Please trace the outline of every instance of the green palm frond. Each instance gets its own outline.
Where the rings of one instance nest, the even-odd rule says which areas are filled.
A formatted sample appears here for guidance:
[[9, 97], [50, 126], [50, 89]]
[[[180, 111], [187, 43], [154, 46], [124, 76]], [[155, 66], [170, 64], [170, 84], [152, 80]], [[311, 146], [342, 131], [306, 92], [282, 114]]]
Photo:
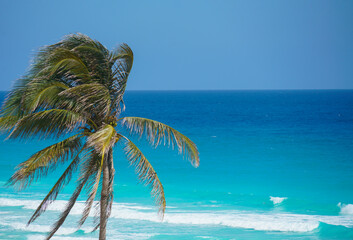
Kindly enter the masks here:
[[47, 174], [49, 170], [53, 170], [57, 165], [58, 162], [64, 162], [77, 153], [81, 146], [81, 135], [77, 134], [60, 142], [47, 147], [31, 156], [27, 161], [23, 162], [17, 167], [18, 169], [9, 180], [9, 184], [12, 185], [19, 183], [19, 188], [22, 189], [27, 187], [32, 181], [37, 179]]
[[46, 138], [49, 136], [55, 136], [58, 138], [68, 133], [69, 133], [82, 126], [86, 123], [86, 118], [78, 113], [62, 109], [51, 109], [35, 113], [29, 114], [19, 120], [10, 134], [7, 138], [27, 138], [37, 136], [40, 138]]
[[96, 44], [92, 42], [93, 43], [88, 43], [82, 44], [72, 49], [72, 51], [77, 53], [79, 56], [83, 56], [90, 59], [94, 59], [96, 62], [100, 62], [101, 63], [106, 61], [107, 60], [107, 56], [108, 54], [106, 49], [102, 51]]
[[70, 74], [77, 78], [81, 81], [88, 82], [92, 79], [89, 70], [80, 57], [75, 53], [69, 50], [61, 48], [57, 48], [50, 54], [48, 60], [47, 58], [47, 63], [51, 68], [49, 72], [50, 77], [56, 74]]
[[199, 166], [199, 153], [195, 144], [189, 138], [172, 128], [162, 123], [152, 120], [144, 118], [136, 117], [125, 117], [120, 119], [123, 126], [130, 130], [131, 133], [135, 133], [141, 136], [145, 134], [151, 145], [156, 147], [162, 143], [174, 146], [175, 144], [178, 148], [179, 152], [188, 158], [195, 167]]
[[[56, 200], [57, 196], [62, 188], [69, 182], [72, 176], [73, 172], [75, 172], [81, 160], [80, 156], [79, 156], [85, 148], [84, 146], [76, 155], [76, 156], [72, 161], [58, 180], [46, 196], [42, 201], [40, 205], [39, 205], [27, 224], [29, 224], [33, 222], [37, 218], [46, 210], [50, 203], [51, 203]], [[84, 159], [85, 157], [81, 158]]]
[[112, 52], [111, 59], [111, 63], [116, 63], [114, 62], [119, 61], [119, 63], [120, 67], [126, 72], [122, 72], [122, 74], [129, 74], [131, 70], [133, 62], [133, 53], [131, 49], [127, 44], [123, 43], [114, 51]]
[[23, 97], [27, 90], [27, 84], [31, 79], [27, 76], [16, 81], [14, 87], [7, 95], [1, 109], [1, 116], [11, 116], [9, 115], [21, 117], [23, 115], [24, 105]]
[[23, 89], [15, 89], [8, 93], [7, 97], [6, 97], [1, 109], [1, 116], [16, 116], [20, 117], [22, 113], [21, 114], [22, 105], [22, 101], [23, 95], [25, 92], [25, 87], [21, 88]]
[[[94, 176], [94, 180], [90, 181], [89, 180], [86, 186], [90, 191], [88, 199], [86, 200], [86, 204], [81, 218], [79, 222], [78, 227], [79, 228], [83, 225], [89, 215], [91, 209], [98, 190], [99, 185], [102, 172], [103, 163], [104, 159], [104, 155], [102, 156], [97, 155], [99, 154], [94, 154], [90, 157], [94, 158], [99, 165], [96, 167], [98, 168], [95, 174], [95, 177], [92, 173], [92, 176]], [[98, 160], [101, 159], [101, 161]]]
[[93, 226], [94, 226], [91, 232], [93, 232], [97, 230], [100, 226], [100, 210], [101, 206], [100, 201], [97, 201], [97, 202], [94, 207], [94, 211], [95, 211], [93, 218]]
[[49, 49], [62, 48], [64, 48], [70, 50], [81, 45], [83, 45], [89, 42], [94, 41], [86, 35], [79, 33], [75, 34], [71, 34], [64, 36], [64, 38], [59, 42], [55, 44], [49, 46]]
[[93, 48], [100, 52], [105, 56], [109, 55], [109, 50], [108, 50], [98, 41], [92, 39], [86, 35], [79, 33], [75, 33], [77, 34], [70, 34], [65, 36], [63, 40], [56, 44], [52, 45], [51, 44], [51, 48], [58, 48], [58, 47], [66, 49], [75, 51], [75, 49], [76, 49], [83, 46]]
[[107, 71], [107, 69], [110, 70], [109, 63], [109, 51], [103, 46], [98, 46], [98, 44], [93, 41], [92, 41], [79, 46], [71, 50], [73, 51], [79, 55], [83, 60], [89, 69], [94, 69], [94, 71], [91, 71], [92, 80], [93, 79], [102, 84], [104, 84], [108, 83], [111, 75], [111, 71]]
[[111, 68], [109, 64], [110, 57], [109, 52], [100, 42], [93, 40], [87, 36], [82, 34], [73, 34], [65, 37], [61, 42], [47, 47], [42, 50], [45, 59], [47, 59], [47, 65], [56, 66], [52, 69], [60, 75], [63, 73], [69, 73], [72, 77], [76, 78], [76, 83], [80, 82], [85, 83], [95, 81], [103, 84], [109, 80], [111, 75]]
[[96, 152], [100, 154], [101, 155], [107, 154], [109, 150], [113, 147], [116, 141], [117, 137], [117, 133], [115, 129], [111, 125], [107, 124], [105, 124], [99, 129], [94, 133], [90, 135], [87, 139], [87, 145], [94, 148]]
[[23, 116], [26, 111], [24, 102], [23, 97], [26, 93], [27, 92], [27, 88], [26, 84], [31, 81], [29, 79], [25, 77], [26, 78], [19, 79], [16, 83], [14, 89], [8, 93], [4, 102], [1, 108], [0, 116], [0, 131], [4, 131], [6, 132], [11, 130], [15, 125], [19, 119]]
[[165, 211], [166, 203], [163, 186], [158, 177], [157, 174], [151, 164], [135, 144], [127, 138], [121, 135], [120, 134], [120, 138], [125, 140], [125, 145], [124, 150], [128, 160], [130, 164], [134, 166], [137, 174], [141, 182], [142, 182], [151, 187], [151, 194], [155, 199], [156, 204], [159, 206], [159, 211], [163, 216]]
[[64, 102], [62, 106], [76, 112], [95, 112], [100, 115], [107, 116], [110, 112], [111, 103], [111, 99], [109, 91], [104, 85], [97, 83], [92, 83], [88, 84], [83, 84], [66, 90], [60, 93], [60, 96], [64, 96], [75, 101], [75, 105], [71, 106], [67, 106]]
[[78, 228], [80, 228], [84, 223], [88, 217], [95, 199], [98, 189], [102, 172], [102, 167], [100, 167], [100, 168], [97, 172], [96, 178], [94, 182], [94, 184], [89, 195], [88, 199], [86, 200], [86, 204], [81, 218], [78, 224]]
[[76, 188], [74, 193], [73, 193], [66, 206], [65, 210], [61, 213], [59, 218], [53, 226], [51, 230], [46, 239], [47, 240], [49, 240], [63, 224], [74, 205], [88, 179], [88, 177], [85, 177], [85, 178], [81, 180]]
[[[116, 110], [115, 113], [116, 116], [120, 114], [121, 112], [125, 110], [125, 106], [123, 100], [123, 96], [126, 88], [126, 84], [133, 64], [133, 53], [130, 47], [126, 44], [121, 44], [111, 55], [111, 59], [110, 63], [112, 67], [113, 71], [112, 75], [113, 77], [110, 86], [112, 90], [112, 94], [114, 98], [113, 105]], [[119, 105], [122, 104], [122, 107]]]
[[42, 81], [34, 81], [36, 82], [31, 82], [29, 85], [29, 89], [27, 97], [26, 95], [26, 100], [28, 103], [29, 107], [28, 107], [30, 112], [33, 112], [38, 109], [49, 109], [56, 106], [60, 102], [60, 98], [59, 93], [69, 88], [67, 85], [61, 82], [55, 81], [46, 82]]
[[8, 132], [9, 131], [14, 128], [14, 127], [20, 118], [21, 117], [11, 115], [9, 116], [0, 117], [0, 131]]
[[65, 209], [61, 214], [59, 218], [53, 226], [51, 230], [46, 239], [47, 240], [49, 240], [61, 226], [64, 222], [69, 214], [81, 192], [87, 183], [97, 171], [99, 167], [99, 161], [96, 161], [96, 158], [91, 156], [95, 156], [96, 154], [92, 148], [90, 148], [89, 154], [85, 161], [80, 164], [80, 175], [77, 181], [78, 181], [77, 186], [74, 193], [72, 195], [67, 204]]

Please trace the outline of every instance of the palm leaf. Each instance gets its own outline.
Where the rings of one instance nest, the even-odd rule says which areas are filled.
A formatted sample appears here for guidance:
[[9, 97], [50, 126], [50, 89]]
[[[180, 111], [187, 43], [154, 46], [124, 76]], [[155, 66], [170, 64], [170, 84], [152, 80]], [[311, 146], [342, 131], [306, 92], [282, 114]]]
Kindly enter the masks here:
[[57, 196], [60, 191], [70, 180], [74, 171], [76, 170], [79, 163], [80, 163], [81, 159], [79, 156], [85, 148], [83, 147], [80, 152], [78, 152], [76, 156], [72, 161], [58, 180], [53, 187], [42, 201], [40, 205], [39, 205], [27, 224], [31, 223], [42, 214], [51, 203], [56, 200]]
[[112, 125], [106, 124], [99, 129], [94, 133], [90, 135], [87, 139], [87, 145], [94, 148], [96, 152], [100, 154], [101, 155], [107, 154], [109, 151], [114, 145], [116, 141], [117, 137], [117, 133]]
[[92, 155], [92, 159], [93, 158], [97, 159], [97, 162], [101, 162], [100, 163], [96, 172], [95, 179], [91, 182], [95, 183], [93, 185], [93, 187], [91, 183], [87, 184], [86, 188], [90, 188], [90, 191], [88, 199], [86, 200], [86, 204], [81, 218], [79, 222], [78, 227], [79, 228], [83, 225], [89, 215], [90, 211], [97, 193], [100, 181], [100, 178], [102, 174], [102, 168], [104, 159], [104, 155], [100, 157], [102, 161], [98, 161], [98, 154], [94, 154], [96, 155]]
[[58, 162], [64, 162], [75, 155], [81, 146], [81, 136], [78, 134], [69, 138], [45, 148], [31, 156], [28, 160], [20, 164], [17, 168], [19, 168], [13, 175], [10, 179], [8, 183], [14, 185], [20, 183], [19, 189], [23, 189], [30, 185], [33, 180], [36, 180], [41, 177], [47, 175], [49, 170], [54, 170]]
[[76, 201], [82, 190], [88, 179], [88, 177], [86, 177], [80, 182], [75, 190], [75, 191], [69, 200], [64, 211], [61, 214], [59, 218], [52, 228], [46, 239], [47, 240], [49, 240], [56, 232], [59, 229], [66, 219], [66, 218], [70, 212], [76, 202]]
[[103, 45], [99, 44], [92, 40], [91, 42], [87, 42], [71, 50], [75, 52], [80, 56], [86, 64], [89, 69], [94, 69], [94, 71], [91, 71], [92, 79], [94, 79], [103, 85], [109, 81], [111, 71], [109, 65], [109, 52]]
[[131, 49], [127, 44], [123, 43], [114, 51], [112, 52], [111, 59], [111, 63], [116, 63], [118, 60], [121, 69], [124, 71], [120, 73], [123, 74], [129, 74], [131, 70], [133, 62], [133, 53]]
[[23, 97], [27, 90], [27, 84], [31, 79], [31, 78], [27, 76], [17, 80], [13, 89], [8, 93], [4, 102], [3, 103], [1, 110], [1, 116], [11, 116], [9, 115], [21, 117], [23, 114], [24, 108], [23, 103]]
[[[72, 34], [65, 36], [63, 40], [60, 42], [56, 44], [52, 45], [54, 49], [55, 48], [59, 47], [77, 52], [76, 50], [77, 50], [82, 47], [88, 47], [96, 50], [96, 51], [101, 53], [104, 57], [108, 55], [109, 55], [109, 51], [98, 41], [92, 39], [86, 35], [79, 33], [76, 34]], [[80, 54], [80, 56], [82, 55], [83, 56], [87, 54]]]
[[30, 91], [31, 96], [26, 96], [26, 99], [29, 103], [29, 109], [32, 113], [33, 112], [38, 109], [41, 108], [47, 109], [54, 106], [60, 101], [59, 94], [61, 92], [66, 89], [68, 89], [68, 86], [62, 82], [52, 81], [53, 82], [41, 83], [30, 83], [30, 87], [29, 88], [33, 91]]
[[84, 80], [86, 82], [90, 81], [91, 77], [89, 69], [87, 67], [80, 57], [72, 51], [62, 48], [56, 48], [49, 56], [48, 60], [48, 65], [51, 66], [50, 75], [48, 76], [52, 76], [57, 73], [62, 74], [68, 73], [72, 75], [80, 80]]
[[141, 182], [142, 182], [151, 187], [151, 194], [155, 199], [156, 204], [159, 206], [159, 211], [163, 217], [165, 211], [166, 203], [163, 186], [158, 177], [155, 171], [152, 166], [143, 154], [135, 144], [127, 138], [119, 134], [121, 139], [125, 139], [125, 144], [124, 151], [130, 164], [134, 166], [137, 174]]
[[83, 84], [66, 90], [60, 93], [60, 96], [64, 96], [70, 99], [73, 99], [76, 104], [70, 107], [62, 105], [67, 109], [77, 112], [83, 113], [84, 112], [95, 112], [100, 115], [106, 116], [110, 113], [111, 101], [110, 95], [108, 89], [104, 85], [97, 83], [93, 83], [89, 84]]
[[[133, 53], [130, 47], [126, 44], [121, 44], [111, 55], [111, 59], [110, 63], [113, 70], [112, 75], [112, 81], [110, 85], [109, 85], [112, 90], [112, 94], [114, 99], [113, 102], [114, 109], [116, 110], [115, 113], [116, 116], [120, 114], [125, 108], [123, 101], [123, 96], [126, 88], [126, 84], [133, 64]], [[119, 105], [122, 104], [122, 107]]]
[[14, 128], [14, 127], [19, 120], [21, 118], [18, 116], [9, 115], [9, 116], [0, 117], [0, 130], [6, 132], [7, 132]]
[[51, 230], [46, 239], [47, 240], [49, 240], [61, 226], [63, 224], [74, 205], [75, 205], [76, 201], [85, 185], [90, 180], [91, 176], [97, 172], [99, 161], [97, 162], [95, 158], [91, 157], [94, 152], [93, 148], [90, 152], [92, 154], [86, 160], [86, 161], [81, 164], [81, 167], [80, 176], [78, 180], [78, 184], [74, 192], [68, 202], [65, 209], [61, 214], [59, 218], [53, 226]]
[[140, 135], [140, 137], [145, 134], [148, 140], [149, 140], [150, 144], [156, 147], [162, 143], [174, 146], [177, 145], [179, 152], [188, 158], [195, 167], [199, 167], [199, 153], [196, 146], [189, 138], [172, 128], [162, 123], [152, 120], [144, 118], [136, 117], [125, 117], [120, 119], [123, 126], [130, 130], [130, 133], [134, 133]]
[[7, 138], [27, 138], [37, 136], [40, 138], [46, 138], [50, 135], [58, 138], [82, 126], [86, 123], [86, 118], [79, 114], [74, 112], [62, 109], [51, 109], [35, 113], [29, 114], [19, 120], [10, 134]]

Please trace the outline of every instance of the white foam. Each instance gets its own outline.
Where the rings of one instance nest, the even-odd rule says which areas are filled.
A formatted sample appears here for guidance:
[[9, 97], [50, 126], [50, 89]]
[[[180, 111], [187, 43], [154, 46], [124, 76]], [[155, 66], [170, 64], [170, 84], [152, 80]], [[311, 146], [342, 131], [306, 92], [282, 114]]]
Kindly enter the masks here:
[[[25, 209], [36, 210], [39, 205], [40, 205], [41, 201], [42, 200], [23, 200], [11, 198], [0, 198], [0, 206], [21, 206]], [[116, 209], [117, 208], [138, 210], [154, 210], [154, 208], [152, 207], [140, 206], [136, 204], [130, 203], [120, 203], [118, 204], [114, 204]], [[66, 208], [67, 201], [63, 200], [56, 200], [56, 201], [52, 203], [47, 207], [47, 211], [62, 211]], [[80, 215], [84, 209], [85, 205], [85, 201], [77, 201], [70, 213], [76, 215]], [[93, 211], [91, 214], [94, 215]]]
[[[58, 237], [54, 235], [51, 239], [54, 240], [95, 240], [98, 238], [88, 238], [72, 237], [66, 237], [60, 236]], [[27, 240], [43, 240], [47, 237], [44, 235], [29, 235], [28, 237], [27, 235]]]
[[[164, 222], [173, 224], [214, 225], [220, 225], [237, 228], [242, 228], [266, 231], [281, 231], [306, 232], [311, 231], [318, 227], [319, 223], [318, 219], [297, 215], [287, 214], [256, 214], [244, 212], [233, 212], [230, 214], [225, 212], [219, 213], [203, 212], [205, 213], [168, 213], [165, 215]], [[124, 211], [125, 212], [120, 212], [113, 213], [111, 217], [115, 218], [128, 219], [144, 220], [156, 222], [160, 222], [160, 219], [156, 216], [150, 213], [139, 213]]]
[[270, 201], [272, 201], [274, 205], [276, 205], [281, 204], [285, 199], [286, 201], [287, 197], [274, 197], [270, 196]]
[[[271, 212], [256, 213], [240, 211], [216, 211], [208, 212], [203, 212], [185, 213], [181, 212], [169, 212], [165, 214], [164, 222], [172, 224], [217, 225], [221, 225], [230, 227], [252, 229], [266, 231], [300, 232], [307, 232], [312, 231], [318, 227], [321, 221], [322, 222], [333, 225], [342, 225], [348, 227], [353, 227], [353, 219], [342, 216], [332, 216], [310, 215], [299, 214], [279, 213], [269, 213]], [[117, 211], [113, 209], [111, 218], [142, 220], [156, 222], [161, 222], [160, 218], [156, 215], [150, 212], [138, 212], [125, 209], [121, 209]]]
[[[9, 222], [1, 220], [0, 223], [1, 226], [6, 226], [16, 230], [32, 232], [45, 233], [49, 232], [51, 230], [51, 226], [49, 225], [45, 225], [31, 224], [27, 226], [25, 223], [17, 222], [19, 221], [13, 222]], [[77, 231], [77, 229], [75, 228], [61, 227], [57, 232], [56, 234], [60, 235], [64, 235], [71, 234]]]
[[345, 215], [353, 215], [353, 204], [346, 204], [338, 203], [338, 205], [336, 206], [340, 207], [341, 211], [340, 209], [340, 214]]
[[[134, 240], [143, 240], [151, 238], [155, 234], [135, 233], [112, 233], [113, 237], [112, 238], [108, 232], [107, 234], [107, 238], [110, 239], [115, 239]], [[52, 240], [97, 240], [97, 238], [83, 237], [78, 237], [58, 236], [54, 235], [51, 239]], [[27, 236], [27, 240], [42, 240], [46, 239], [46, 235], [32, 234], [34, 235], [29, 235]]]
[[178, 207], [174, 206], [166, 206], [166, 209], [176, 209]]
[[[318, 227], [321, 222], [333, 225], [340, 225], [348, 227], [353, 227], [353, 220], [352, 216], [342, 214], [353, 212], [353, 204], [340, 205], [342, 215], [338, 216], [307, 215], [303, 214], [296, 214], [273, 212], [257, 212], [229, 210], [225, 211], [217, 210], [211, 211], [183, 212], [179, 207], [177, 211], [172, 209], [167, 209], [164, 219], [165, 223], [173, 224], [214, 225], [219, 225], [238, 228], [252, 229], [266, 231], [301, 232], [307, 232], [312, 231]], [[150, 207], [140, 206], [136, 204], [121, 204], [114, 203], [111, 215], [111, 218], [127, 220], [133, 220], [148, 221], [160, 223], [161, 219], [154, 208]], [[15, 222], [8, 216], [2, 215], [5, 220], [0, 220], [0, 225], [10, 226], [15, 229], [27, 231], [40, 232], [49, 232], [50, 226], [32, 225], [28, 227], [17, 220]], [[0, 199], [0, 206], [23, 206], [23, 208], [35, 209], [41, 201], [33, 200], [5, 199]], [[68, 201], [59, 200], [49, 206], [49, 210], [56, 211], [62, 211]], [[71, 214], [81, 214], [85, 204], [84, 202], [78, 202], [72, 210]], [[74, 228], [60, 228], [59, 233], [64, 235], [73, 233], [78, 229]], [[285, 198], [281, 198], [277, 201], [273, 200], [274, 204], [282, 202]]]
[[141, 206], [135, 205], [137, 204], [125, 203], [119, 203], [118, 205], [121, 207], [130, 209], [143, 210], [153, 210], [153, 208], [151, 207]]
[[215, 208], [219, 208], [220, 206], [221, 205], [216, 205], [212, 204], [214, 205], [210, 204], [212, 205], [202, 205], [202, 207]]

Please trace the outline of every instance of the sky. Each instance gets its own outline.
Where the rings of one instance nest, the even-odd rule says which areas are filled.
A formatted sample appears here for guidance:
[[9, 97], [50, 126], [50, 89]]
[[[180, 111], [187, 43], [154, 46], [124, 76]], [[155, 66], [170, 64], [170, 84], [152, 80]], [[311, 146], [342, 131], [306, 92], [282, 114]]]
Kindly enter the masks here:
[[60, 0], [55, 1], [39, 0], [0, 0], [0, 90], [9, 91], [15, 80], [26, 73], [31, 60], [40, 46], [53, 44], [61, 40], [64, 35], [80, 32], [103, 43], [109, 49], [113, 49], [120, 43], [127, 43], [134, 52], [134, 64], [127, 86], [127, 90], [211, 90], [276, 89], [353, 89], [353, 1], [347, 0], [286, 0], [258, 0], [229, 0], [215, 1], [203, 0], [119, 1]]

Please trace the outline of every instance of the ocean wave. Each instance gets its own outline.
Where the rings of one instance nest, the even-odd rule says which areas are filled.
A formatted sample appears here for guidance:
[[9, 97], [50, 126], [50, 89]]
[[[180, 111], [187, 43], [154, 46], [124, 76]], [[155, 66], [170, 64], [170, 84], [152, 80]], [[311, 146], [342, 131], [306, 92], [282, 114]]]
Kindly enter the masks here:
[[274, 197], [270, 196], [270, 201], [272, 201], [274, 205], [276, 205], [281, 204], [285, 199], [286, 201], [287, 197]]
[[[163, 221], [170, 224], [215, 225], [220, 225], [229, 227], [251, 229], [265, 231], [300, 232], [309, 232], [318, 228], [321, 222], [327, 224], [348, 227], [353, 227], [353, 218], [348, 215], [333, 216], [315, 215], [296, 214], [288, 213], [239, 211], [233, 210], [224, 211], [220, 210], [210, 211], [193, 211], [183, 212], [178, 207], [178, 211], [168, 210], [168, 208]], [[111, 218], [127, 220], [134, 220], [156, 222], [161, 222], [161, 218], [152, 207], [140, 206], [136, 204], [126, 204], [114, 203], [111, 215]], [[28, 209], [36, 209], [40, 201], [34, 200], [4, 199], [0, 199], [0, 206], [21, 206]], [[49, 227], [39, 227], [31, 224], [28, 229], [25, 224], [17, 223], [0, 221], [0, 225], [4, 225], [23, 230], [37, 232], [44, 232], [49, 231]], [[49, 206], [48, 210], [57, 211], [62, 211], [66, 205], [67, 201], [59, 200]], [[84, 202], [77, 202], [72, 210], [71, 214], [81, 214], [85, 204]], [[78, 229], [70, 228], [64, 228], [60, 231], [63, 235], [75, 232]], [[351, 209], [351, 205], [343, 205], [340, 211], [349, 211], [347, 209]]]
[[[1, 220], [0, 221], [0, 225], [3, 226], [9, 227], [15, 230], [26, 231], [30, 232], [45, 233], [49, 232], [51, 230], [51, 226], [49, 225], [30, 224], [30, 225], [27, 226], [27, 224], [16, 221], [16, 222], [10, 221], [12, 222]], [[57, 232], [56, 234], [61, 235], [66, 235], [71, 234], [77, 231], [77, 228], [61, 227]]]
[[[53, 240], [95, 240], [98, 238], [88, 238], [72, 237], [67, 237], [59, 236], [61, 237], [54, 236], [50, 239]], [[29, 235], [28, 237], [27, 235], [27, 240], [43, 240], [47, 237], [44, 235]]]
[[210, 204], [212, 205], [201, 205], [202, 207], [213, 208], [219, 208], [220, 206], [221, 205], [217, 205], [213, 204], [214, 205]]
[[317, 228], [318, 236], [321, 236], [325, 239], [353, 239], [353, 233], [352, 228], [348, 228], [343, 226], [331, 225], [323, 223], [320, 223], [320, 225], [318, 229]]
[[[138, 233], [113, 233], [114, 239], [134, 240], [143, 240], [151, 238], [151, 237], [155, 235], [151, 234], [147, 234], [143, 233], [144, 234]], [[74, 236], [76, 237], [62, 236], [58, 236], [54, 235], [51, 239], [52, 240], [95, 240], [98, 238], [84, 237], [80, 237]], [[27, 236], [27, 240], [43, 240], [47, 237], [44, 235], [35, 234]], [[109, 232], [107, 235], [107, 238], [111, 237], [110, 236]]]
[[[41, 200], [27, 200], [23, 199], [5, 198], [0, 198], [0, 206], [7, 207], [23, 207], [24, 209], [35, 210], [37, 209], [41, 202]], [[154, 208], [152, 207], [142, 206], [132, 203], [120, 203], [116, 204], [115, 202], [115, 208], [121, 209], [142, 210], [153, 210]], [[64, 200], [56, 200], [56, 201], [52, 203], [47, 207], [47, 211], [59, 211], [61, 212], [65, 207], [68, 201]], [[71, 211], [70, 214], [75, 214], [80, 215], [84, 209], [85, 205], [85, 201], [77, 201], [75, 205]]]
[[[253, 230], [270, 231], [297, 232], [307, 232], [312, 231], [317, 228], [321, 222], [333, 225], [341, 225], [347, 227], [353, 227], [353, 220], [351, 217], [343, 216], [334, 216], [312, 215], [299, 214], [283, 213], [263, 212], [235, 211], [237, 210], [227, 211], [223, 211], [219, 210], [217, 211], [177, 212], [167, 211], [164, 217], [164, 222], [172, 224], [214, 225], [221, 225], [236, 228], [255, 229]], [[151, 212], [140, 212], [127, 209], [113, 209], [111, 216], [112, 218], [138, 220], [157, 222], [162, 221], [159, 217]]]
[[340, 209], [340, 214], [345, 215], [353, 215], [353, 204], [342, 204], [341, 202], [337, 205]]

